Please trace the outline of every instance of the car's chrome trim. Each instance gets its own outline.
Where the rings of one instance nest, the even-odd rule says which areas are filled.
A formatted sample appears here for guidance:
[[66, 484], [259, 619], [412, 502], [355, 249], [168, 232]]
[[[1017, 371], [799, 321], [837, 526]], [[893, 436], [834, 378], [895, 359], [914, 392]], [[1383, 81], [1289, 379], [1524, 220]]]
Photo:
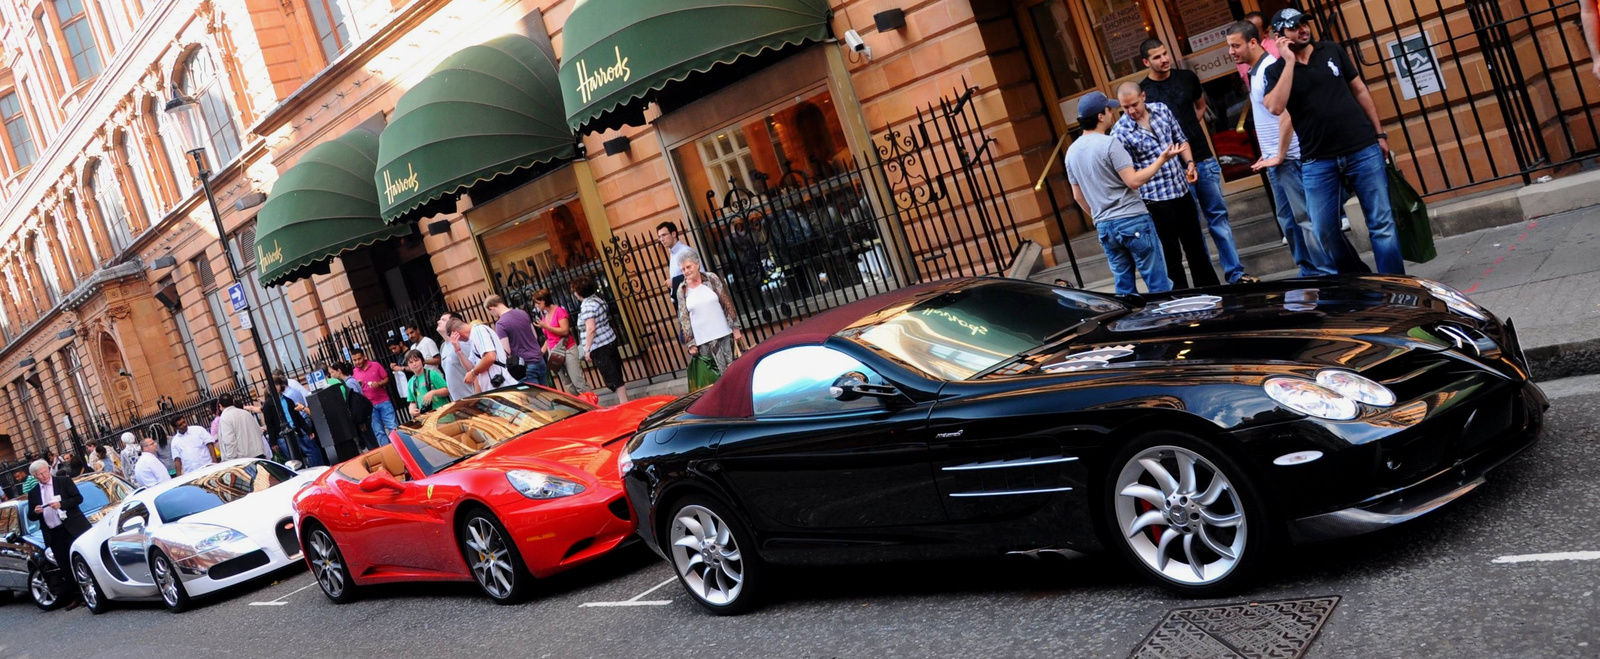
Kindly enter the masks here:
[[1077, 461], [1077, 457], [1062, 456], [1049, 458], [1028, 458], [1017, 460], [1008, 460], [974, 463], [943, 467], [942, 471], [961, 471], [1019, 467], [1053, 464]]
[[1389, 507], [1381, 510], [1372, 510], [1354, 507], [1296, 520], [1290, 524], [1290, 534], [1295, 541], [1300, 542], [1351, 536], [1372, 532], [1406, 522], [1431, 512], [1452, 502], [1486, 482], [1484, 478], [1479, 477], [1428, 500]]
[[1068, 487], [1060, 487], [1058, 488], [1051, 488], [1020, 490], [951, 493], [949, 496], [954, 497], [977, 497], [996, 496], [1019, 495], [1051, 493], [1071, 491], [1074, 488]]

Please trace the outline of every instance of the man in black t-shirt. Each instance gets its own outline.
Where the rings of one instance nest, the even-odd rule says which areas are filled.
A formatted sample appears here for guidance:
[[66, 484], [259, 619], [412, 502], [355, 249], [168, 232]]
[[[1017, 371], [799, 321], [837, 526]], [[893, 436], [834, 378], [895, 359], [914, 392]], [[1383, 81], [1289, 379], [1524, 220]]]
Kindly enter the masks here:
[[1308, 15], [1288, 7], [1275, 15], [1271, 24], [1279, 33], [1278, 45], [1282, 58], [1265, 71], [1267, 94], [1262, 102], [1273, 113], [1289, 112], [1302, 152], [1302, 177], [1309, 217], [1328, 255], [1342, 275], [1368, 271], [1365, 265], [1343, 242], [1339, 219], [1342, 182], [1357, 196], [1366, 219], [1378, 272], [1390, 274], [1405, 274], [1389, 195], [1385, 162], [1389, 148], [1371, 96], [1355, 65], [1337, 43], [1312, 41]]
[[1167, 106], [1176, 116], [1193, 154], [1186, 171], [1187, 179], [1193, 189], [1195, 202], [1217, 249], [1219, 261], [1229, 283], [1251, 283], [1259, 280], [1245, 273], [1239, 257], [1222, 191], [1221, 170], [1199, 118], [1206, 112], [1206, 99], [1198, 76], [1190, 70], [1175, 68], [1173, 55], [1161, 41], [1149, 38], [1141, 44], [1140, 51], [1143, 64], [1149, 68], [1149, 74], [1139, 83], [1147, 102], [1158, 102]]

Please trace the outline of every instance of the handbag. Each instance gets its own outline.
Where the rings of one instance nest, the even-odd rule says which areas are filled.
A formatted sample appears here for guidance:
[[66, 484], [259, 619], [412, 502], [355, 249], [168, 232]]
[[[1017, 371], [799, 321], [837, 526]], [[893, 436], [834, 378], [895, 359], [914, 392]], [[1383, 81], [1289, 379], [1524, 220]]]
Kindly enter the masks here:
[[1402, 256], [1407, 261], [1423, 263], [1433, 260], [1437, 255], [1426, 206], [1420, 196], [1399, 171], [1392, 160], [1386, 164], [1391, 205]]
[[713, 384], [720, 376], [715, 361], [709, 356], [702, 354], [694, 357], [689, 364], [687, 376], [689, 392], [697, 391]]
[[548, 369], [552, 371], [560, 370], [565, 367], [566, 357], [564, 351], [560, 350], [558, 342], [557, 347], [546, 351], [545, 358]]

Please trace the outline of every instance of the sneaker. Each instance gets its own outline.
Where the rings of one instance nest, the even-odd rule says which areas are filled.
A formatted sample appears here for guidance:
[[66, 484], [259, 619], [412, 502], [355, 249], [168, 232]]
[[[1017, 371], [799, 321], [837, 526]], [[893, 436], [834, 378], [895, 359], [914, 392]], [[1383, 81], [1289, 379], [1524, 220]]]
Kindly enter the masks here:
[[1350, 222], [1347, 216], [1341, 216], [1341, 231], [1351, 231]]
[[1241, 275], [1239, 279], [1235, 280], [1232, 284], [1254, 284], [1262, 282], [1259, 278], [1246, 274], [1245, 275]]
[[1280, 239], [1280, 244], [1286, 246], [1287, 244], [1287, 239], [1288, 238], [1284, 237]]

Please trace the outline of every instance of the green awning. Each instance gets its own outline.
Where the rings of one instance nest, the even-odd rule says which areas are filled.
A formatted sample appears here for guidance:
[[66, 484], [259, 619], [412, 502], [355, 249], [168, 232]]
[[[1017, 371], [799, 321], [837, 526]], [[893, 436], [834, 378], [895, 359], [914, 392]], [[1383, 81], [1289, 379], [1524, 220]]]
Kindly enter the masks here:
[[762, 51], [830, 38], [828, 0], [578, 0], [563, 28], [564, 57], [559, 75], [568, 125], [575, 131], [597, 130], [627, 123], [606, 115], [637, 111], [648, 93], [662, 89], [667, 84]]
[[577, 140], [564, 123], [554, 55], [547, 41], [541, 42], [513, 33], [468, 47], [450, 56], [400, 98], [380, 142], [376, 183], [382, 217], [386, 222], [411, 221], [454, 209], [454, 195], [473, 184], [537, 165], [575, 157]]
[[350, 250], [410, 233], [412, 226], [387, 226], [379, 216], [378, 195], [372, 184], [382, 123], [380, 115], [338, 138], [314, 147], [277, 180], [257, 219], [256, 246], [261, 285], [273, 286], [327, 271], [326, 266], [332, 258]]

